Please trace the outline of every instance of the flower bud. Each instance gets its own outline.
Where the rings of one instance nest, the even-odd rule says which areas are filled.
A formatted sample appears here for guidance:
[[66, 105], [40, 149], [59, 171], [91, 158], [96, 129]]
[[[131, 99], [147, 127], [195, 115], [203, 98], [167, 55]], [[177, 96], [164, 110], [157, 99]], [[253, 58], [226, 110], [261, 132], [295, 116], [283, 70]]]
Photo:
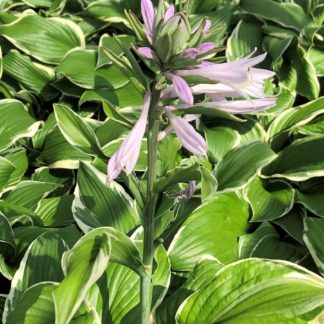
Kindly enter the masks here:
[[158, 35], [157, 36], [156, 44], [158, 55], [161, 50], [165, 51], [162, 46], [170, 45], [160, 41], [163, 39], [170, 38], [171, 44], [170, 53], [170, 57], [178, 54], [185, 48], [190, 36], [191, 32], [190, 25], [186, 17], [182, 14], [176, 14], [170, 18], [162, 25]]
[[191, 28], [189, 23], [186, 17], [184, 16], [183, 16], [179, 23], [178, 27], [174, 34], [173, 35], [172, 40], [173, 50], [173, 54], [176, 55], [180, 53], [186, 46], [191, 34]]

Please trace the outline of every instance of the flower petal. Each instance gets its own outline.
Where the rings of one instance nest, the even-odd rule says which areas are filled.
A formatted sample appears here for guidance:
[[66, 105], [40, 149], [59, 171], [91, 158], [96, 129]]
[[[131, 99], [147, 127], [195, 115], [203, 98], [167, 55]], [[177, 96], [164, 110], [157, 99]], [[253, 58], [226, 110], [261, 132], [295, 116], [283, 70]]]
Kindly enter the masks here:
[[203, 30], [205, 33], [209, 33], [207, 32], [209, 31], [212, 24], [212, 21], [209, 19], [207, 19], [205, 23], [205, 25]]
[[188, 58], [195, 59], [199, 53], [198, 49], [194, 48], [189, 48], [185, 50], [184, 50], [181, 55], [181, 57], [186, 58]]
[[[258, 99], [250, 100], [242, 100], [222, 101], [208, 102], [196, 104], [195, 106], [221, 110], [229, 113], [238, 114], [252, 113], [268, 109], [272, 107], [276, 104], [276, 97], [271, 97], [269, 98]], [[193, 106], [187, 105], [177, 105], [173, 107], [180, 109], [192, 107]]]
[[165, 13], [164, 17], [164, 21], [166, 21], [172, 17], [173, 17], [173, 16], [175, 12], [175, 8], [173, 4], [170, 4], [168, 8]]
[[199, 54], [200, 55], [205, 54], [209, 52], [215, 48], [216, 47], [215, 43], [211, 42], [206, 42], [201, 44], [200, 44], [197, 49]]
[[129, 133], [117, 151], [113, 155], [110, 159], [108, 163], [107, 172], [107, 182], [109, 183], [119, 175], [122, 170], [127, 174], [131, 173], [135, 166], [140, 152], [141, 142], [145, 132], [150, 102], [150, 97], [149, 92], [145, 94], [143, 106], [140, 117], [133, 128]]
[[180, 141], [184, 147], [192, 153], [198, 156], [205, 155], [207, 152], [207, 145], [204, 139], [194, 128], [191, 124], [184, 119], [175, 115], [166, 109], [166, 113], [170, 121], [171, 125]]
[[152, 0], [141, 0], [141, 11], [145, 26], [150, 35], [154, 34], [153, 33], [155, 20], [155, 14], [153, 5], [151, 1]]
[[151, 48], [147, 47], [140, 47], [139, 46], [138, 51], [143, 57], [150, 59], [153, 59], [155, 57], [155, 53], [154, 52]]
[[184, 102], [190, 105], [191, 104], [192, 106], [194, 101], [193, 96], [190, 87], [186, 81], [182, 78], [174, 74], [170, 73], [165, 73], [165, 76], [172, 81], [174, 88], [175, 91], [180, 99]]

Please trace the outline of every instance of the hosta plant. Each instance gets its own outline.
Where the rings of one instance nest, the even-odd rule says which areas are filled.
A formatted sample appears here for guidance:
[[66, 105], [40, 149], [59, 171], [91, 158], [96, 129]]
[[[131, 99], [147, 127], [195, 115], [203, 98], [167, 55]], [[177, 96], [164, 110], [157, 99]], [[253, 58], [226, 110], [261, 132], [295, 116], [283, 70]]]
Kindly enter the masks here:
[[[320, 323], [323, 318], [324, 282], [323, 250], [324, 212], [322, 204], [324, 175], [323, 134], [323, 97], [289, 109], [285, 104], [274, 73], [261, 66], [270, 59], [261, 46], [229, 58], [235, 32], [242, 24], [235, 25], [226, 50], [223, 46], [236, 5], [222, 1], [197, 1], [176, 3], [141, 1], [28, 1], [6, 1], [1, 5], [2, 69], [0, 112], [1, 131], [0, 148], [0, 270], [3, 282], [11, 287], [1, 287], [0, 306], [3, 323], [260, 323]], [[225, 62], [224, 49], [229, 60]]]

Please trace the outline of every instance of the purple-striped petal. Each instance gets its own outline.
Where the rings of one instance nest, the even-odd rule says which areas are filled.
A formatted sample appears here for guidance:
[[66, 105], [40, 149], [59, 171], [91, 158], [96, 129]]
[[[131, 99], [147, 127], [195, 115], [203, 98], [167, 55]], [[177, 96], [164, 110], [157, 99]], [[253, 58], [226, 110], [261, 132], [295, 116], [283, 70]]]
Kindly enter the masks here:
[[201, 55], [205, 54], [211, 51], [216, 47], [215, 43], [211, 42], [206, 42], [201, 44], [200, 44], [197, 49], [200, 56]]
[[180, 117], [178, 117], [168, 110], [165, 111], [170, 121], [171, 125], [180, 141], [184, 147], [192, 153], [198, 156], [206, 155], [207, 151], [207, 145], [204, 139], [194, 128], [191, 124], [184, 119]]
[[[158, 137], [158, 141], [162, 141], [169, 133], [173, 131], [173, 128], [171, 124], [167, 126], [163, 131], [159, 132]], [[187, 114], [182, 117], [182, 118], [188, 122], [190, 122], [196, 120], [200, 118], [200, 115], [191, 114]]]
[[[183, 77], [190, 76], [199, 76], [207, 79], [212, 81], [216, 81], [224, 83], [228, 83], [227, 82], [240, 84], [246, 82], [248, 79], [248, 71], [243, 70], [236, 68], [232, 68], [229, 66], [226, 70], [221, 66], [222, 64], [214, 64], [208, 66], [196, 69], [178, 70], [175, 73], [179, 76]], [[224, 65], [228, 63], [223, 63]]]
[[141, 142], [144, 136], [147, 120], [150, 102], [150, 95], [147, 93], [144, 98], [143, 106], [140, 117], [133, 128], [127, 136], [124, 141], [119, 148], [113, 155], [110, 159], [108, 163], [107, 172], [107, 182], [109, 183], [119, 175], [123, 169], [127, 175], [131, 173], [135, 166], [139, 156], [141, 146]]
[[168, 8], [165, 13], [164, 18], [165, 23], [168, 19], [169, 19], [174, 16], [175, 10], [175, 8], [173, 4], [170, 4]]
[[207, 19], [205, 23], [205, 25], [203, 31], [206, 33], [209, 31], [212, 24], [211, 20], [209, 19]]
[[194, 101], [193, 96], [190, 87], [186, 81], [182, 78], [172, 73], [165, 73], [165, 75], [168, 79], [172, 81], [174, 88], [175, 91], [180, 99], [184, 102], [192, 106]]
[[[272, 107], [276, 104], [276, 97], [267, 98], [248, 100], [244, 100], [220, 101], [201, 103], [194, 105], [196, 106], [220, 110], [223, 111], [234, 114], [239, 114], [252, 113], [268, 109]], [[176, 105], [175, 108], [180, 109], [192, 107], [190, 105], [186, 105], [182, 104], [183, 105]]]
[[155, 14], [153, 5], [151, 1], [152, 0], [141, 0], [141, 11], [144, 22], [147, 31], [150, 35], [154, 35], [153, 34], [155, 19]]
[[194, 59], [199, 55], [199, 53], [198, 49], [194, 48], [189, 48], [185, 50], [184, 50], [181, 55], [181, 57], [185, 58]]
[[147, 47], [139, 47], [138, 50], [139, 53], [144, 57], [148, 59], [152, 59], [153, 60], [155, 56], [156, 56], [154, 52], [151, 48]]

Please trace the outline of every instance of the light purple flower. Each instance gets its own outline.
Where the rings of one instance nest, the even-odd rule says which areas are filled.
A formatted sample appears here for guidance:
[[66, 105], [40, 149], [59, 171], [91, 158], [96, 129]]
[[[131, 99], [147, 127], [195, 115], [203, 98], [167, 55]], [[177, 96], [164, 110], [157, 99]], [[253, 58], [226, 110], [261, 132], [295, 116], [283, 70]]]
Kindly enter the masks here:
[[[272, 107], [276, 104], [276, 97], [270, 97], [268, 98], [257, 99], [251, 100], [227, 100], [208, 102], [199, 103], [194, 105], [196, 107], [202, 107], [220, 110], [226, 112], [234, 114], [239, 114], [254, 113], [259, 111], [268, 109]], [[173, 107], [177, 109], [182, 109], [192, 107], [191, 105], [180, 104]]]
[[177, 116], [170, 111], [171, 110], [166, 107], [165, 112], [169, 120], [172, 127], [183, 146], [189, 151], [194, 154], [198, 156], [206, 155], [207, 151], [207, 145], [204, 139], [194, 128], [189, 122], [182, 118]]
[[212, 24], [212, 21], [209, 19], [207, 19], [205, 23], [204, 30], [203, 28], [204, 33], [208, 33]]
[[164, 22], [165, 22], [171, 18], [171, 16], [172, 18], [175, 12], [175, 8], [173, 4], [170, 4], [168, 8], [165, 13], [164, 18]]
[[156, 63], [159, 64], [160, 62], [157, 56], [153, 50], [151, 48], [147, 47], [139, 47], [138, 50], [139, 54], [145, 58], [150, 59], [148, 60], [152, 60]]
[[155, 14], [154, 7], [151, 1], [152, 0], [141, 0], [141, 11], [144, 22], [146, 28], [145, 29], [146, 34], [148, 35], [150, 39], [152, 39], [154, 30], [155, 18]]
[[215, 43], [211, 42], [206, 42], [201, 44], [200, 44], [197, 49], [198, 49], [199, 55], [202, 55], [207, 53], [211, 51], [216, 47]]
[[141, 143], [145, 133], [146, 126], [150, 103], [150, 97], [149, 93], [146, 93], [142, 109], [140, 116], [138, 120], [133, 128], [127, 136], [119, 148], [113, 155], [110, 159], [108, 163], [107, 172], [107, 182], [109, 183], [119, 175], [122, 170], [128, 175], [132, 172], [135, 166], [139, 156], [141, 145]]
[[199, 66], [199, 67], [195, 69], [179, 70], [175, 71], [174, 73], [182, 77], [199, 76], [214, 82], [220, 82], [224, 84], [242, 86], [249, 81], [249, 72], [251, 67], [263, 61], [267, 53], [251, 58], [250, 55], [247, 57], [236, 61], [218, 64], [209, 65], [204, 67]]
[[264, 92], [264, 81], [269, 78], [274, 76], [276, 74], [274, 72], [262, 69], [258, 69], [252, 68], [249, 72], [249, 79], [243, 84], [234, 84], [228, 85], [220, 83], [216, 84], [200, 84], [196, 85], [191, 88], [193, 94], [201, 94], [203, 93], [214, 99], [229, 97], [237, 97], [242, 96], [246, 99], [255, 98], [263, 98], [267, 97]]
[[[158, 137], [158, 141], [162, 141], [169, 133], [173, 131], [173, 128], [171, 124], [167, 126], [163, 131], [159, 132]], [[190, 122], [196, 120], [200, 118], [200, 115], [192, 114], [187, 114], [182, 117], [185, 121]]]
[[189, 58], [194, 59], [198, 56], [198, 49], [196, 48], [189, 48], [185, 50], [181, 53], [181, 57], [185, 58]]
[[201, 55], [206, 54], [211, 51], [216, 47], [215, 43], [209, 42], [208, 42], [200, 44], [197, 48], [189, 48], [183, 51], [182, 55], [181, 56], [185, 58], [190, 58], [194, 59], [198, 56]]
[[186, 81], [182, 78], [172, 73], [167, 72], [165, 75], [173, 84], [174, 88], [174, 90], [179, 98], [184, 102], [190, 105], [192, 105], [194, 101], [192, 93], [190, 87]]

